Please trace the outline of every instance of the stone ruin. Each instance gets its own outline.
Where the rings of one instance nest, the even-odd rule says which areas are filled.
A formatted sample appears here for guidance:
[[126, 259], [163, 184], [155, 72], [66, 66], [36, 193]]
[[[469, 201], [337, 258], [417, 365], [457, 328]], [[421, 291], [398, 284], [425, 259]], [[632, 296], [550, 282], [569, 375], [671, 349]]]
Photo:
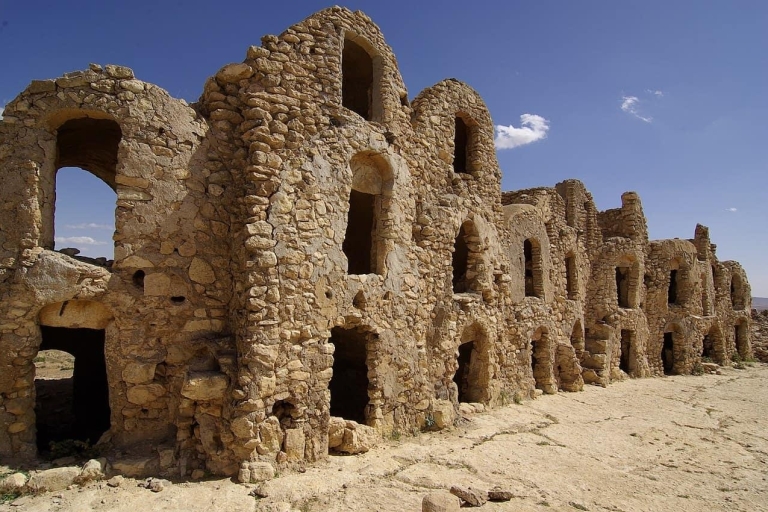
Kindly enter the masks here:
[[[52, 80], [36, 80], [6, 107], [0, 126], [0, 293], [0, 455], [5, 460], [31, 460], [44, 448], [52, 419], [36, 401], [35, 358], [40, 350], [59, 349], [75, 356], [70, 436], [102, 445], [116, 472], [184, 476], [200, 470], [252, 480], [266, 468], [322, 460], [331, 452], [359, 453], [383, 436], [451, 426], [460, 414], [536, 396], [642, 377], [697, 373], [703, 360], [725, 365], [733, 358], [750, 358], [750, 289], [744, 269], [734, 261], [718, 261], [706, 227], [696, 226], [693, 239], [650, 241], [639, 196], [631, 191], [621, 195], [621, 207], [600, 212], [582, 183], [571, 179], [551, 187], [501, 193], [492, 119], [481, 97], [467, 85], [449, 78], [409, 99], [394, 56], [377, 26], [364, 14], [335, 7], [320, 12], [248, 49], [245, 62], [226, 65], [205, 83], [201, 99], [192, 106], [119, 66], [96, 66]], [[54, 211], [57, 169], [77, 166], [97, 176], [116, 192], [114, 261], [92, 260], [54, 249]]]

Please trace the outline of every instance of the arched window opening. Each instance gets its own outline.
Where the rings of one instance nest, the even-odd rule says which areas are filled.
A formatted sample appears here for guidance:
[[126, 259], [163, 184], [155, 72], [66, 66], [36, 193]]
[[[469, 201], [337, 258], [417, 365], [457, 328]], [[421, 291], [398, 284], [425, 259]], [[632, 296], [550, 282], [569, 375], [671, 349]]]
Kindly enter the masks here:
[[673, 374], [675, 360], [674, 359], [674, 332], [665, 332], [664, 334], [661, 355], [661, 357], [664, 375], [669, 375]]
[[467, 403], [484, 402], [488, 401], [488, 386], [490, 381], [489, 368], [489, 352], [485, 334], [479, 326], [473, 325], [466, 328], [462, 334], [461, 343], [458, 348], [457, 361], [457, 370], [452, 378], [457, 387], [459, 402]]
[[525, 296], [543, 298], [544, 293], [543, 280], [543, 271], [541, 257], [541, 250], [539, 242], [531, 238], [525, 240], [523, 245], [524, 261]]
[[374, 69], [372, 56], [359, 44], [349, 39], [345, 39], [342, 54], [342, 103], [343, 107], [350, 109], [369, 121], [373, 120], [373, 93]]
[[577, 269], [575, 256], [571, 253], [565, 257], [566, 283], [566, 288], [567, 298], [570, 300], [577, 300], [578, 296], [578, 292]]
[[468, 273], [469, 255], [469, 247], [467, 241], [467, 234], [464, 225], [462, 225], [456, 238], [454, 244], [454, 251], [452, 256], [453, 280], [452, 279], [454, 293], [461, 293], [469, 291]]
[[90, 445], [96, 444], [104, 432], [110, 428], [109, 392], [104, 352], [105, 334], [104, 329], [70, 328], [41, 326], [42, 342], [35, 362], [36, 414], [37, 446], [41, 455], [48, 456], [52, 449], [51, 444], [71, 440], [86, 442]]
[[668, 289], [668, 304], [673, 305], [677, 305], [678, 297], [677, 289], [678, 287], [678, 270], [673, 268], [670, 272], [670, 279]]
[[116, 178], [119, 144], [123, 135], [119, 126], [115, 121], [104, 119], [81, 118], [69, 120], [60, 126], [57, 132], [56, 185], [53, 221], [54, 247], [71, 249], [66, 253], [90, 263], [105, 265], [107, 257], [112, 259], [114, 252], [114, 245], [111, 239], [115, 230]]
[[530, 356], [530, 362], [536, 389], [541, 389], [548, 393], [552, 393], [556, 391], [552, 385], [552, 363], [551, 348], [548, 333], [540, 328], [536, 333], [531, 341]]
[[630, 308], [629, 297], [629, 267], [623, 266], [616, 266], [615, 272], [617, 295], [618, 306], [622, 308]]
[[732, 308], [735, 310], [741, 310], [745, 308], [744, 292], [743, 287], [743, 281], [740, 274], [736, 273], [733, 273], [731, 281], [730, 293], [731, 297]]
[[635, 331], [630, 330], [621, 329], [619, 366], [620, 370], [630, 375], [635, 371]]
[[333, 359], [333, 373], [329, 384], [330, 394], [330, 415], [365, 424], [367, 417], [366, 411], [369, 400], [368, 390], [369, 386], [368, 371], [368, 334], [357, 329], [345, 329], [337, 327], [332, 329], [330, 341], [335, 347]]
[[706, 277], [705, 273], [700, 273], [701, 293], [701, 300], [702, 312], [703, 316], [709, 316], [713, 314], [712, 309], [710, 298], [708, 292]]
[[713, 342], [712, 338], [709, 333], [703, 336], [702, 345], [702, 349], [701, 358], [708, 361], [712, 360], [714, 355]]
[[348, 262], [347, 274], [354, 275], [374, 273], [384, 274], [386, 256], [385, 215], [391, 195], [393, 182], [390, 167], [381, 155], [368, 152], [363, 152], [354, 156], [350, 162], [353, 178], [349, 201], [348, 221], [342, 248]]
[[460, 116], [456, 116], [455, 119], [454, 144], [454, 153], [453, 168], [455, 173], [471, 173], [468, 164], [469, 160], [468, 156], [469, 146], [470, 128]]

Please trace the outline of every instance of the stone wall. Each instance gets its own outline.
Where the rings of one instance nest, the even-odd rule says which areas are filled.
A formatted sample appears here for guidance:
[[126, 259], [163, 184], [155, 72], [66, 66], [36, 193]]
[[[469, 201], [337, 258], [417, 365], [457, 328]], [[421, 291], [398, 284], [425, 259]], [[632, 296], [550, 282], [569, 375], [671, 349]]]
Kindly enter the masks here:
[[[621, 208], [599, 212], [583, 183], [571, 179], [553, 187], [501, 193], [492, 119], [481, 97], [467, 85], [447, 78], [409, 100], [393, 54], [377, 27], [365, 14], [335, 7], [320, 12], [248, 49], [245, 62], [226, 65], [205, 83], [200, 101], [190, 106], [115, 65], [33, 83], [7, 107], [0, 128], [0, 169], [4, 180], [0, 237], [0, 456], [11, 458], [33, 457], [38, 453], [33, 359], [39, 351], [79, 328], [103, 332], [110, 416], [101, 441], [124, 473], [186, 475], [197, 469], [249, 479], [257, 467], [317, 461], [332, 451], [365, 451], [377, 436], [451, 426], [460, 410], [504, 405], [523, 396], [581, 390], [585, 382], [603, 385], [629, 377], [692, 373], [704, 357], [727, 365], [734, 353], [749, 356], [749, 284], [737, 262], [718, 262], [706, 228], [697, 226], [694, 240], [649, 241], [639, 196], [625, 192]], [[114, 261], [102, 264], [53, 251], [55, 172], [63, 166], [81, 166], [117, 190]], [[668, 287], [674, 274], [675, 300]]]

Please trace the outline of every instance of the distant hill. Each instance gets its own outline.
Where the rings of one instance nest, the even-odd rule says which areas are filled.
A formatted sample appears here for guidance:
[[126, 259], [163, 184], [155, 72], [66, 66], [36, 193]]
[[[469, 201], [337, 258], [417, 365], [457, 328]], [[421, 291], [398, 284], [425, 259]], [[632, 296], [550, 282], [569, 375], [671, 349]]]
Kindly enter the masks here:
[[768, 310], [768, 298], [757, 297], [753, 297], [752, 300], [752, 307], [753, 309], [762, 310]]

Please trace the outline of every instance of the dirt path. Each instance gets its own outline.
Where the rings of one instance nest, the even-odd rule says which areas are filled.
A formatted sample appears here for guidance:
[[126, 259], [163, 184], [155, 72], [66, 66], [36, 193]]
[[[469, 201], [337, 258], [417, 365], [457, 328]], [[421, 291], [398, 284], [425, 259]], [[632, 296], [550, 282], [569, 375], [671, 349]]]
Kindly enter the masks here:
[[140, 488], [131, 479], [115, 490], [100, 482], [80, 489], [17, 500], [12, 504], [0, 505], [0, 511], [112, 510], [130, 512], [142, 510], [229, 511], [393, 511], [420, 510], [421, 498], [433, 489], [446, 489], [455, 484], [490, 488], [496, 485], [511, 489], [516, 497], [509, 503], [488, 503], [479, 510], [695, 511], [714, 510], [743, 511], [768, 510], [768, 365], [758, 365], [745, 370], [723, 369], [723, 375], [633, 380], [603, 388], [589, 387], [582, 393], [563, 393], [473, 416], [466, 426], [447, 432], [405, 436], [361, 456], [337, 457], [299, 473], [283, 474], [263, 486], [269, 497], [258, 500], [248, 496], [249, 488], [224, 480], [177, 484], [157, 494]]

